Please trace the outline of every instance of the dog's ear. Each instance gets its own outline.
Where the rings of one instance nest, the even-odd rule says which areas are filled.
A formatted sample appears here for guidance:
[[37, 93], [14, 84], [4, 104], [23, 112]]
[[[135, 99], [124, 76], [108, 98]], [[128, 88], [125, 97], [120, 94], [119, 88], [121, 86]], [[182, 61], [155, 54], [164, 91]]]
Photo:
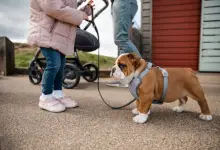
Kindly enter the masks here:
[[129, 53], [128, 56], [129, 59], [133, 65], [134, 65], [135, 69], [139, 67], [140, 64], [139, 63], [142, 58], [136, 54], [134, 53]]
[[140, 73], [144, 70], [147, 65], [146, 61], [142, 58], [136, 54], [132, 53], [128, 54], [128, 57], [131, 62], [133, 65], [135, 69], [135, 75], [136, 77], [139, 76]]

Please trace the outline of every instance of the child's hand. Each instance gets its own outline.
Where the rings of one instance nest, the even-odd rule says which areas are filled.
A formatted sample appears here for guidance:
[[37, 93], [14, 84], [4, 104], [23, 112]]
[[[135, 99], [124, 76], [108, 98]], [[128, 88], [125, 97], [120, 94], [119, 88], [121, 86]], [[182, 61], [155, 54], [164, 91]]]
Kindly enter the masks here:
[[93, 0], [90, 0], [88, 4], [89, 4], [93, 9], [95, 5]]
[[88, 16], [90, 16], [92, 12], [91, 9], [94, 9], [95, 3], [94, 5], [94, 0], [87, 0], [81, 4], [78, 8], [78, 10], [84, 11], [87, 15]]
[[81, 4], [77, 7], [78, 10], [85, 11], [85, 9], [88, 7], [92, 7], [90, 6], [94, 7], [95, 5], [93, 0], [80, 0], [83, 1], [79, 3]]
[[84, 11], [83, 13], [83, 18], [84, 20], [88, 20], [88, 16]]

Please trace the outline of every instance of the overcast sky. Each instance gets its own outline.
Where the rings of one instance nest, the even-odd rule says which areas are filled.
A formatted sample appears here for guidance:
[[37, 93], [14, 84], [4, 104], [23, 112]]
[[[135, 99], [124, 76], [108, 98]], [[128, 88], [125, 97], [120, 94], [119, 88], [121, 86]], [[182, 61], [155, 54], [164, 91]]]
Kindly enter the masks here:
[[[28, 32], [29, 20], [29, 0], [0, 0], [0, 36], [6, 36], [14, 42], [26, 42], [27, 32]], [[111, 16], [110, 11], [110, 6], [106, 11], [101, 14], [99, 18], [97, 18], [96, 23], [98, 27], [100, 34], [100, 43], [101, 41], [100, 53], [103, 55], [111, 56], [116, 57], [117, 55], [117, 48], [114, 44], [113, 39], [113, 33]], [[99, 2], [101, 0], [95, 0], [96, 8], [96, 10], [102, 6], [103, 6], [103, 3]], [[136, 15], [135, 19], [138, 24], [140, 23], [140, 8], [138, 12]], [[94, 33], [94, 30], [90, 27], [88, 31]], [[137, 1], [140, 2], [140, 0]]]

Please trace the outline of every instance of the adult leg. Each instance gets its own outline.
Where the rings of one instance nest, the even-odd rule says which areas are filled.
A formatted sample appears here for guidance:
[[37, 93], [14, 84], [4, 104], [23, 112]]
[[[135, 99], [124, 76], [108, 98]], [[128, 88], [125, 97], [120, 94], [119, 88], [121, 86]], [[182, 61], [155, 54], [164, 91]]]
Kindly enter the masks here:
[[[138, 50], [133, 43], [129, 39], [129, 32], [130, 28], [132, 25], [132, 20], [137, 11], [138, 8], [136, 0], [115, 0], [112, 5], [111, 12], [113, 21], [114, 39], [115, 43], [118, 47], [119, 53], [119, 55], [125, 53], [135, 53], [141, 56]], [[126, 85], [122, 84], [119, 80], [115, 80], [109, 81], [105, 84], [109, 86], [122, 87], [128, 87], [128, 85]]]
[[112, 6], [112, 15], [113, 21], [114, 35], [114, 39], [115, 43], [118, 47], [119, 51], [119, 54], [126, 53], [135, 53], [141, 56], [137, 48], [136, 47], [129, 38], [129, 30], [132, 25], [132, 21], [136, 13], [138, 8], [136, 0], [127, 0], [129, 1], [121, 0], [115, 0]]

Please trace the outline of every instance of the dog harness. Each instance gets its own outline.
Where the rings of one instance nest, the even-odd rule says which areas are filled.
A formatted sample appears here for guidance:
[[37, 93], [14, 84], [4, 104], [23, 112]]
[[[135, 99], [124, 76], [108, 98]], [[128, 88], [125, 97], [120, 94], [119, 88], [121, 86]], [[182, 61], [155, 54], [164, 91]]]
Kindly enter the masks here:
[[[140, 85], [142, 82], [143, 77], [149, 72], [153, 65], [152, 63], [148, 63], [148, 64], [144, 71], [142, 72], [141, 73], [138, 77], [133, 78], [130, 84], [129, 85], [129, 90], [132, 96], [137, 99], [139, 98], [138, 91], [138, 89]], [[162, 95], [160, 99], [158, 100], [153, 100], [153, 103], [156, 104], [163, 104], [163, 101], [166, 95], [168, 87], [168, 72], [164, 69], [157, 66], [158, 69], [161, 70], [161, 71], [163, 75], [164, 83]]]

